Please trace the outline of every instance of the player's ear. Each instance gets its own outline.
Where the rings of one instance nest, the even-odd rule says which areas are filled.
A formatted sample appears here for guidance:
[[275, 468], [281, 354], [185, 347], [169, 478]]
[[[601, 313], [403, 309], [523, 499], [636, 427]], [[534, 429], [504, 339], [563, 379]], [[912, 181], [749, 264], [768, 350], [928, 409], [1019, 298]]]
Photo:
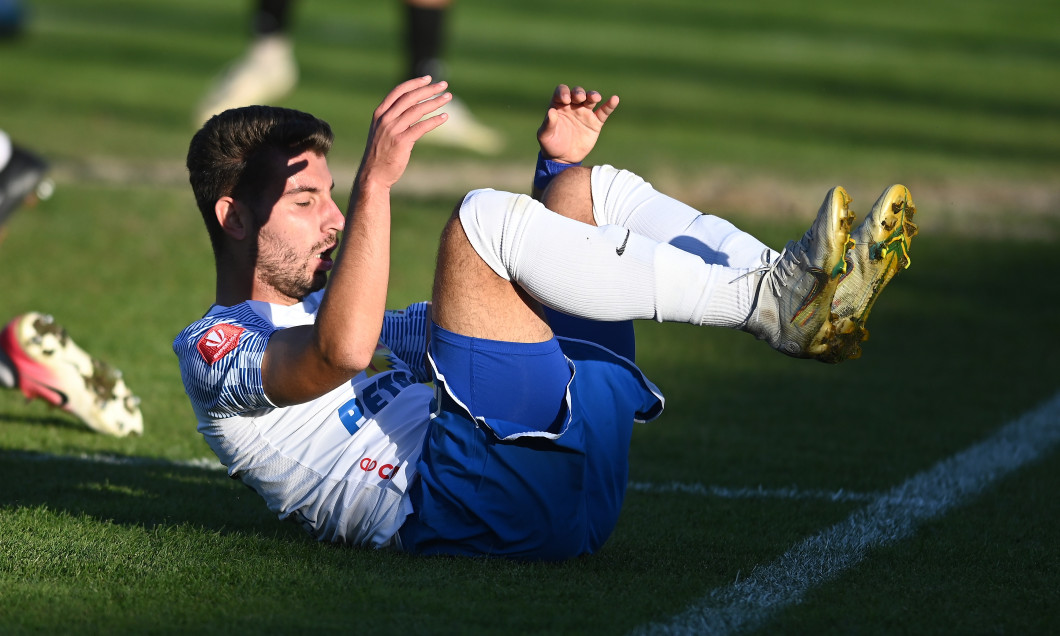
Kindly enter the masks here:
[[214, 207], [215, 215], [220, 226], [226, 235], [237, 241], [245, 239], [248, 235], [250, 228], [250, 211], [245, 205], [229, 196], [225, 196], [217, 200]]

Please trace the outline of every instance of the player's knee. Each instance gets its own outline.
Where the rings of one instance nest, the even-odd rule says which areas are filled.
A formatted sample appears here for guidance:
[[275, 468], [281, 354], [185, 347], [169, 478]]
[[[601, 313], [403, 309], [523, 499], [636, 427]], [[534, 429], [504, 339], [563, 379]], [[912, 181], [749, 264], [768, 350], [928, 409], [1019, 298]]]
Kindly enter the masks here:
[[467, 241], [477, 254], [497, 275], [506, 280], [511, 280], [511, 248], [518, 240], [527, 216], [539, 203], [524, 195], [486, 189], [473, 191], [464, 198], [458, 212], [459, 222]]
[[556, 176], [544, 191], [542, 201], [547, 208], [561, 215], [592, 225], [596, 225], [593, 215], [591, 184], [592, 168], [577, 166], [568, 169]]

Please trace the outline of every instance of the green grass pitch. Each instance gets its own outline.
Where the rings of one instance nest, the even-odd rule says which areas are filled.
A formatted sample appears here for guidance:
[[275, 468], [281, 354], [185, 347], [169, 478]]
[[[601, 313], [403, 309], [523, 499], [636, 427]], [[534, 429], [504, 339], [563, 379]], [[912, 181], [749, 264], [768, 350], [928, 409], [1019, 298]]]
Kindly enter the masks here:
[[[182, 169], [194, 104], [212, 77], [246, 44], [248, 2], [40, 0], [26, 3], [30, 18], [24, 36], [0, 42], [0, 128], [52, 160], [55, 195], [12, 216], [0, 247], [0, 320], [30, 310], [52, 313], [86, 349], [115, 363], [144, 402], [145, 436], [120, 440], [91, 434], [70, 417], [0, 391], [0, 634], [93, 633], [623, 634], [667, 624], [711, 595], [755, 575], [802, 541], [857, 514], [871, 500], [986, 438], [1058, 394], [1060, 304], [1052, 277], [1060, 227], [1060, 31], [1060, 7], [1040, 2], [723, 2], [712, 0], [459, 1], [451, 14], [451, 87], [509, 142], [499, 158], [420, 147], [395, 202], [393, 306], [427, 296], [438, 232], [461, 192], [478, 186], [528, 189], [541, 110], [556, 82], [579, 83], [623, 98], [592, 160], [631, 168], [698, 208], [724, 215], [777, 248], [803, 232], [829, 186], [845, 185], [862, 215], [887, 184], [905, 183], [915, 197], [922, 234], [912, 243], [912, 268], [898, 276], [874, 309], [863, 358], [834, 366], [784, 358], [744, 334], [676, 325], [638, 324], [638, 362], [668, 397], [663, 417], [636, 430], [630, 454], [633, 489], [612, 541], [597, 555], [560, 564], [413, 557], [316, 544], [295, 526], [278, 522], [252, 492], [198, 461], [211, 455], [196, 431], [169, 343], [179, 330], [204, 312], [213, 295], [211, 252]], [[855, 563], [749, 627], [761, 633], [1046, 633], [1060, 630], [1060, 557], [1057, 454], [1052, 446], [1039, 461], [1022, 466], [894, 543], [870, 546]], [[400, 4], [309, 0], [296, 7], [295, 34], [302, 81], [283, 103], [331, 121], [338, 137], [331, 161], [342, 208], [372, 109], [402, 69]]]

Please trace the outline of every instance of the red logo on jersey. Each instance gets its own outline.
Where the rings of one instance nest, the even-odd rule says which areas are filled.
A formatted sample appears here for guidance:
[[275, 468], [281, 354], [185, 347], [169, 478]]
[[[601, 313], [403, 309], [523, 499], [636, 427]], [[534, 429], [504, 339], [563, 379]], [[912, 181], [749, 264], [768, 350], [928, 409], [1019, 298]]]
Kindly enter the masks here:
[[[392, 479], [400, 467], [387, 463], [379, 467], [378, 474], [379, 478], [384, 480], [388, 479]], [[364, 472], [372, 472], [378, 465], [377, 461], [369, 457], [365, 457], [361, 459], [359, 466]]]
[[197, 345], [198, 350], [206, 362], [212, 365], [233, 350], [237, 345], [244, 328], [228, 324], [219, 324], [210, 329], [200, 340]]

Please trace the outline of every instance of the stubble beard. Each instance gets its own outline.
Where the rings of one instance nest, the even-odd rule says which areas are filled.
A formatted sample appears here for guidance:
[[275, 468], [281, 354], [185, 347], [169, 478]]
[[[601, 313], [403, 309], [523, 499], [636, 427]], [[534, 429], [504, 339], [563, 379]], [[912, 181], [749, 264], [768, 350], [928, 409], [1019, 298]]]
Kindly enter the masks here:
[[262, 230], [258, 240], [257, 267], [259, 279], [281, 294], [297, 301], [311, 293], [323, 289], [327, 280], [327, 273], [323, 271], [309, 271], [308, 262], [334, 242], [334, 240], [321, 242], [314, 246], [308, 254], [298, 254], [291, 246], [282, 244], [276, 237], [270, 235], [267, 230]]

